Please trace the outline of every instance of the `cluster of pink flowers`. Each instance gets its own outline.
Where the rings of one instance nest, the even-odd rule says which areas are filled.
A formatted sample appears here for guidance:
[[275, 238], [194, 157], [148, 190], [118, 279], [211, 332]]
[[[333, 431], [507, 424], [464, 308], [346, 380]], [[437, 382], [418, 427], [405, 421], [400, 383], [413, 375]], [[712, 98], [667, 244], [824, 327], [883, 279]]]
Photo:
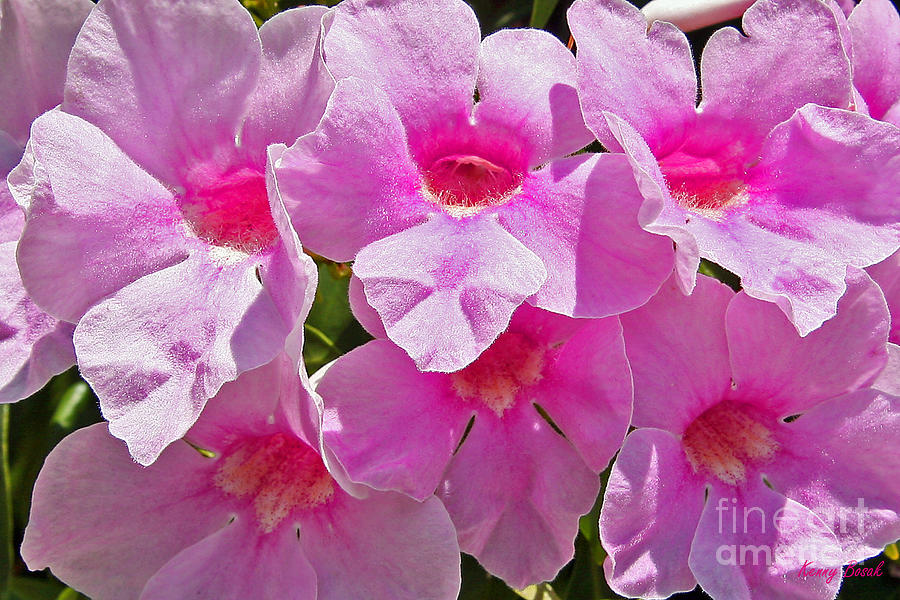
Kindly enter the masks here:
[[[627, 597], [662, 598], [700, 586], [715, 599], [835, 598], [841, 579], [809, 576], [804, 567], [832, 568], [875, 555], [900, 536], [900, 454], [879, 450], [900, 441], [900, 325], [889, 317], [900, 309], [900, 96], [900, 17], [888, 0], [864, 0], [856, 7], [820, 0], [759, 0], [745, 11], [742, 30], [719, 28], [704, 48], [698, 76], [686, 35], [622, 0], [576, 0], [567, 13], [577, 52], [543, 30], [509, 28], [482, 38], [474, 12], [461, 0], [345, 0], [332, 9], [315, 6], [286, 10], [259, 27], [236, 0], [6, 0], [0, 3], [0, 272], [0, 402], [18, 402], [76, 362], [108, 422], [72, 433], [50, 454], [36, 483], [22, 557], [97, 600], [208, 599], [451, 600], [460, 592], [460, 549], [515, 588], [552, 579], [573, 555], [579, 521], [601, 493], [600, 476], [613, 459], [599, 520], [608, 585]], [[329, 260], [353, 263], [349, 299], [356, 318], [374, 338], [308, 377], [302, 358], [304, 323], [315, 296], [318, 272], [304, 248]], [[740, 293], [697, 273], [702, 257], [740, 277]], [[596, 139], [607, 152], [583, 152]]]

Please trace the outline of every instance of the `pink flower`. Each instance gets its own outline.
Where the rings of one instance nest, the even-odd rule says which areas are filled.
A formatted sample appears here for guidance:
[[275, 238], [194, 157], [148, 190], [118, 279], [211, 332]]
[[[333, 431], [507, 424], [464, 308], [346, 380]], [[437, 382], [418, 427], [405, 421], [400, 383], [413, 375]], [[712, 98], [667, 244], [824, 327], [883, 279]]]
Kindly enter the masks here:
[[[350, 478], [380, 489], [401, 491], [419, 499], [428, 497], [437, 489], [456, 527], [461, 549], [473, 555], [490, 571], [517, 588], [552, 578], [572, 557], [579, 516], [590, 510], [599, 490], [598, 472], [605, 468], [626, 433], [631, 411], [631, 383], [618, 319], [573, 319], [524, 305], [516, 310], [508, 329], [477, 360], [462, 370], [451, 374], [420, 372], [407, 354], [383, 336], [336, 360], [316, 386], [324, 401], [323, 440]], [[358, 317], [377, 336], [380, 319], [364, 302], [358, 279], [351, 284], [351, 297]], [[544, 410], [556, 426], [551, 426], [538, 410]]]
[[[512, 314], [522, 302], [567, 315], [599, 317], [617, 314], [644, 303], [659, 287], [672, 268], [670, 242], [642, 231], [635, 218], [641, 199], [624, 156], [586, 154], [565, 158], [591, 141], [575, 94], [575, 59], [554, 36], [539, 30], [505, 30], [481, 39], [474, 12], [460, 0], [400, 0], [394, 3], [346, 0], [336, 7], [325, 41], [326, 63], [339, 81], [321, 124], [287, 151], [276, 166], [276, 176], [294, 226], [311, 250], [337, 261], [353, 261], [368, 300], [380, 317], [389, 338], [409, 353], [421, 370], [450, 372], [470, 364], [504, 330]], [[423, 327], [421, 323], [440, 323], [440, 327]]]
[[814, 0], [761, 0], [748, 9], [742, 22], [747, 38], [731, 27], [718, 30], [706, 45], [701, 62], [702, 102], [695, 107], [698, 88], [688, 41], [674, 26], [657, 21], [650, 29], [638, 10], [623, 0], [577, 0], [569, 12], [569, 21], [578, 46], [579, 91], [587, 124], [608, 148], [627, 153], [646, 199], [639, 215], [646, 230], [669, 235], [677, 244], [676, 268], [683, 289], [691, 290], [701, 255], [739, 275], [747, 295], [776, 303], [804, 336], [834, 315], [848, 266], [864, 267], [884, 259], [900, 246], [900, 129], [849, 110], [852, 95], [850, 68], [838, 22], [839, 8]]
[[863, 0], [849, 15], [848, 22], [852, 46], [853, 83], [862, 101], [858, 107], [874, 118], [900, 126], [900, 17], [895, 6], [889, 0]]
[[433, 497], [420, 503], [399, 494], [370, 491], [361, 499], [348, 494], [328, 473], [318, 452], [316, 428], [308, 410], [312, 406], [291, 361], [281, 358], [222, 387], [185, 439], [168, 447], [151, 467], [136, 466], [120, 442], [110, 436], [102, 423], [72, 433], [51, 452], [37, 480], [22, 554], [30, 569], [50, 568], [57, 577], [97, 600], [171, 600], [177, 598], [228, 600], [347, 600], [353, 598], [390, 598], [400, 600], [453, 600], [459, 589], [459, 554], [451, 522], [440, 502]]
[[15, 402], [33, 394], [53, 376], [74, 364], [71, 324], [58, 321], [35, 306], [24, 289], [16, 261], [16, 248], [24, 223], [22, 212], [11, 197], [5, 177], [21, 159], [32, 121], [41, 113], [54, 107], [61, 102], [66, 63], [77, 33], [93, 4], [88, 0], [11, 0], [4, 3], [0, 15], [0, 104], [0, 217], [0, 328], [0, 402]]
[[889, 317], [881, 292], [862, 271], [852, 269], [835, 317], [802, 339], [778, 308], [701, 276], [694, 294], [686, 298], [672, 281], [644, 307], [621, 317], [635, 384], [634, 426], [612, 468], [600, 518], [601, 540], [610, 557], [604, 565], [610, 586], [623, 595], [659, 598], [699, 585], [715, 599], [789, 598], [834, 598], [841, 579], [806, 576], [802, 566], [829, 569], [879, 553], [884, 545], [900, 537], [900, 456], [883, 448], [900, 434], [900, 400], [867, 387], [885, 365]]
[[327, 9], [315, 7], [284, 12], [257, 30], [249, 14], [234, 0], [200, 0], [175, 4], [161, 0], [102, 0], [87, 20], [70, 57], [63, 107], [36, 120], [23, 163], [10, 175], [11, 187], [29, 214], [18, 252], [23, 282], [36, 303], [56, 317], [78, 323], [73, 339], [81, 371], [98, 395], [112, 434], [126, 441], [135, 459], [149, 465], [166, 445], [182, 436], [222, 384], [275, 358], [308, 312], [315, 281], [314, 265], [302, 252], [273, 186], [266, 185], [266, 148], [269, 143], [294, 140], [317, 123], [333, 84], [319, 57], [320, 20]]
[[893, 344], [900, 344], [900, 251], [882, 262], [867, 269], [869, 274], [881, 288], [885, 296], [892, 318], [889, 339]]

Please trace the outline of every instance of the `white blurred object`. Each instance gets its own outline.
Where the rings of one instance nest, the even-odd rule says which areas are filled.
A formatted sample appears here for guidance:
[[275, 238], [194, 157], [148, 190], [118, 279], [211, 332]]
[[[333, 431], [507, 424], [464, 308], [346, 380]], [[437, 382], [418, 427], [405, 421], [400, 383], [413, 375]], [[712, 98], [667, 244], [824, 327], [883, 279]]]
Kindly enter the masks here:
[[671, 22], [683, 31], [691, 31], [740, 17], [755, 0], [652, 0], [641, 9], [649, 23], [657, 20]]

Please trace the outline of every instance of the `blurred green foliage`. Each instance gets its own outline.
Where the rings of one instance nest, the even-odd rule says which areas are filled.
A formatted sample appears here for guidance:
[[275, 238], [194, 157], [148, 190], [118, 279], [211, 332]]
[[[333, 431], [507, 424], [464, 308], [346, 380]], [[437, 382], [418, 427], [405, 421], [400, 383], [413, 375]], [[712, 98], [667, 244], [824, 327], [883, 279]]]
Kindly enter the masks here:
[[[0, 600], [75, 600], [85, 597], [60, 583], [48, 573], [29, 573], [17, 553], [29, 512], [31, 491], [45, 456], [68, 433], [101, 420], [96, 397], [74, 368], [55, 378], [42, 390], [26, 401], [0, 408], [0, 567]], [[475, 559], [467, 555], [462, 556], [463, 584], [459, 600], [609, 600], [620, 597], [613, 593], [605, 582], [602, 565], [606, 555], [599, 540], [597, 523], [601, 497], [594, 508], [581, 519], [574, 558], [548, 586], [516, 592], [482, 569]], [[304, 357], [310, 374], [332, 360], [371, 339], [351, 315], [347, 298], [350, 266], [316, 258], [320, 285], [305, 329]], [[565, 43], [570, 38], [564, 15], [572, 0], [470, 0], [470, 4], [478, 15], [484, 36], [501, 28], [535, 26], [545, 28]], [[900, 564], [894, 547], [890, 558], [883, 554], [865, 562], [863, 566], [875, 566], [883, 559], [888, 566], [883, 577], [846, 579], [839, 596], [840, 600], [900, 600]], [[338, 1], [302, 2], [295, 0], [242, 0], [259, 25], [282, 10], [306, 4], [335, 5]], [[699, 271], [739, 289], [740, 279], [717, 265], [704, 261]], [[696, 58], [714, 28], [708, 28], [689, 35]], [[708, 600], [707, 594], [697, 589], [689, 593], [676, 595], [677, 600]], [[609, 470], [600, 475], [605, 485]], [[645, 0], [637, 0], [634, 4], [643, 5]], [[595, 143], [589, 150], [600, 150]], [[543, 540], [532, 540], [536, 546]]]

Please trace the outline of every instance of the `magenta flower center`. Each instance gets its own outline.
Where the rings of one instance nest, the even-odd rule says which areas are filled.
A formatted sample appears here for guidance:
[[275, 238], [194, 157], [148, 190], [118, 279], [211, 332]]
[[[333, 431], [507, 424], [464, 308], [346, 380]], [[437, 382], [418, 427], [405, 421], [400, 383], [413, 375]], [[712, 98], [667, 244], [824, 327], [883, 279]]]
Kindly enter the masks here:
[[229, 248], [250, 254], [268, 248], [278, 237], [278, 232], [271, 214], [264, 175], [254, 169], [243, 168], [189, 190], [181, 199], [180, 209], [196, 236], [213, 245]]
[[536, 344], [527, 336], [512, 332], [507, 332], [500, 335], [493, 345], [489, 348], [474, 362], [462, 370], [451, 374], [452, 385], [456, 393], [465, 400], [481, 402], [500, 416], [514, 404], [520, 390], [534, 385], [542, 379], [546, 353], [544, 348]]
[[244, 440], [229, 449], [214, 477], [215, 485], [228, 495], [250, 501], [261, 530], [266, 533], [273, 531], [283, 520], [296, 510], [308, 510], [327, 502], [334, 495], [334, 484], [318, 453], [302, 441], [289, 435], [280, 433], [269, 436]]
[[432, 200], [452, 216], [468, 216], [488, 207], [501, 205], [508, 201], [521, 183], [522, 176], [514, 171], [480, 156], [465, 154], [451, 154], [438, 159], [432, 163], [424, 173], [427, 190]]
[[743, 170], [738, 167], [739, 162], [732, 160], [719, 161], [709, 157], [697, 157], [681, 152], [676, 152], [660, 160], [660, 166], [671, 195], [681, 207], [698, 213], [709, 218], [720, 218], [730, 209], [743, 205], [747, 200]]
[[703, 471], [730, 485], [736, 485], [745, 480], [748, 465], [766, 462], [773, 458], [779, 446], [772, 431], [760, 421], [764, 419], [750, 406], [724, 401], [708, 409], [693, 421], [684, 432], [682, 442], [687, 457], [695, 472]]

